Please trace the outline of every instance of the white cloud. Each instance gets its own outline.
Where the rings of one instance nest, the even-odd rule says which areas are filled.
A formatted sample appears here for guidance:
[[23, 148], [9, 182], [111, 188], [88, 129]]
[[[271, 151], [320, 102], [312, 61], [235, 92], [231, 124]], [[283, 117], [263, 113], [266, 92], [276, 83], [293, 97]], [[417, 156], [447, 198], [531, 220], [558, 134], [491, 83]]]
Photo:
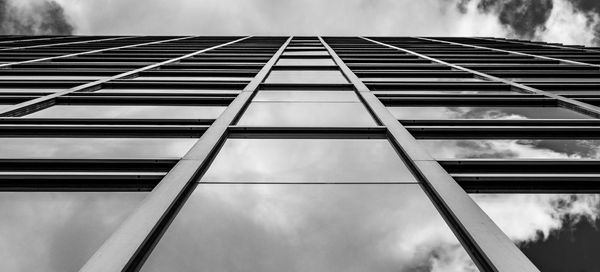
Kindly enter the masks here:
[[[91, 1], [69, 0], [52, 0], [61, 4], [69, 20], [74, 25], [76, 34], [99, 35], [354, 35], [423, 36], [485, 36], [519, 38], [510, 26], [500, 22], [498, 8], [483, 12], [477, 5], [483, 0], [473, 0], [466, 2], [459, 0], [329, 0], [325, 1], [317, 0], [176, 0], [172, 1], [156, 0], [99, 0]], [[543, 41], [591, 45], [597, 42], [594, 30], [598, 25], [599, 20], [598, 15], [577, 10], [568, 0], [553, 0], [553, 8], [548, 19], [542, 27], [537, 24], [532, 31], [534, 39]], [[14, 6], [25, 12], [42, 0], [7, 0]], [[532, 5], [520, 4], [519, 8], [537, 8]], [[511, 1], [499, 1], [501, 6]], [[462, 11], [457, 7], [462, 2]]]
[[600, 195], [596, 194], [580, 195], [558, 194], [475, 194], [471, 196], [475, 201], [506, 234], [514, 241], [519, 242], [532, 242], [547, 238], [554, 231], [569, 227], [565, 222], [564, 218], [568, 217], [575, 220], [588, 220], [592, 222], [598, 219], [600, 212]]
[[238, 35], [398, 35], [502, 35], [502, 28], [492, 15], [478, 14], [474, 9], [468, 16], [462, 15], [456, 7], [457, 1], [424, 0], [418, 1], [398, 0], [330, 0], [326, 1], [314, 0], [250, 0], [246, 1], [226, 0], [209, 0], [149, 1], [119, 0], [80, 1], [74, 0], [57, 0], [63, 5], [71, 20], [75, 23], [77, 32], [81, 34], [190, 34], [203, 35], [207, 34]]
[[[587, 13], [575, 10], [572, 4], [566, 0], [553, 0], [554, 7], [546, 23], [544, 29], [539, 29], [535, 34], [534, 39], [536, 40], [548, 42], [557, 42], [567, 44], [575, 44], [592, 46], [595, 42], [594, 27], [598, 25], [600, 19], [597, 14]], [[587, 18], [592, 18], [591, 23]]]

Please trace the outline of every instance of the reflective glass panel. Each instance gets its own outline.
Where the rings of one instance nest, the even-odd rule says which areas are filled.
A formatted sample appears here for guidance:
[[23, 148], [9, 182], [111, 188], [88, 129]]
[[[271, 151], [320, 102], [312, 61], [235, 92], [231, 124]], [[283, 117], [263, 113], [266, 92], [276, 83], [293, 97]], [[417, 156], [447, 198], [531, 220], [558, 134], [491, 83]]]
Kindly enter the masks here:
[[286, 47], [286, 50], [325, 50], [325, 49], [322, 45], [312, 46], [300, 46], [288, 45], [290, 46]]
[[321, 103], [303, 102], [299, 103], [287, 102], [252, 102], [242, 116], [238, 124], [244, 126], [342, 126], [374, 126], [376, 123], [361, 103]]
[[524, 253], [541, 271], [583, 271], [587, 272], [600, 271], [600, 262], [597, 257], [600, 247], [600, 195], [596, 194], [471, 194], [473, 199]]
[[146, 106], [130, 105], [117, 106], [95, 105], [54, 105], [54, 106], [23, 116], [23, 118], [113, 118], [136, 119], [215, 119], [227, 108], [223, 106], [160, 106], [150, 105]]
[[237, 94], [241, 92], [237, 90], [206, 89], [124, 89], [110, 88], [108, 89], [100, 89], [94, 93], [121, 94], [146, 94], [144, 93], [153, 94], [163, 94], [167, 95], [172, 94]]
[[273, 91], [259, 91], [252, 101], [265, 101], [269, 102], [272, 101], [287, 102], [285, 101], [294, 102], [360, 102], [354, 91]]
[[177, 271], [260, 271], [264, 272], [299, 271], [453, 271], [469, 272], [478, 271], [470, 258], [420, 187], [415, 184], [348, 184], [344, 185], [308, 184], [283, 185], [279, 184], [199, 184], [187, 201], [141, 269], [142, 272]]
[[265, 82], [268, 83], [320, 83], [331, 84], [348, 83], [348, 82], [341, 72], [336, 70], [273, 70], [268, 76]]
[[133, 193], [129, 192], [0, 192], [0, 215], [2, 219], [0, 226], [0, 271], [40, 271], [55, 272], [78, 271], [102, 244], [140, 203], [147, 194], [138, 192]]
[[207, 182], [417, 182], [387, 139], [228, 139], [201, 180]]
[[555, 159], [600, 159], [600, 140], [580, 140], [570, 139], [566, 140], [542, 139], [462, 139], [458, 140], [417, 140], [432, 156], [438, 159], [451, 159], [455, 158], [466, 159]]
[[0, 80], [98, 80], [105, 77], [101, 76], [76, 76], [70, 75], [58, 76], [60, 75], [54, 76], [43, 76], [35, 75], [19, 76], [15, 76], [3, 75], [5, 76], [0, 76]]
[[334, 61], [330, 58], [282, 58], [278, 60], [277, 65], [284, 65], [299, 66], [308, 65], [317, 66], [315, 65], [322, 66], [331, 66], [335, 65]]
[[[598, 96], [600, 95], [600, 91], [596, 90], [544, 90], [550, 93], [553, 93], [561, 95], [591, 95]], [[534, 88], [536, 88], [535, 85]]]
[[470, 82], [477, 81], [484, 81], [483, 79], [475, 78], [450, 77], [384, 77], [380, 78], [368, 77], [364, 77], [360, 80], [371, 82], [411, 82], [415, 81], [419, 82], [426, 81], [453, 81], [451, 82], [458, 81], [466, 81]]
[[533, 77], [529, 78], [507, 78], [508, 80], [522, 82], [600, 82], [600, 78], [587, 78], [567, 77]]
[[0, 158], [30, 158], [34, 159], [77, 158], [176, 158], [182, 157], [193, 145], [198, 139], [180, 138], [0, 138]]
[[52, 93], [64, 90], [68, 88], [69, 87], [64, 87], [66, 88], [4, 88], [0, 89], [0, 94], [1, 92], [5, 92], [34, 93]]
[[141, 76], [132, 79], [135, 80], [146, 80], [153, 81], [151, 80], [162, 81], [249, 81], [253, 78], [249, 77], [237, 77], [215, 76]]
[[329, 56], [329, 53], [326, 51], [325, 50], [321, 51], [313, 51], [307, 50], [309, 51], [285, 51], [283, 52], [283, 56], [307, 56], [311, 55], [316, 56]]
[[388, 90], [384, 91], [373, 91], [373, 93], [378, 94], [396, 94], [400, 95], [409, 94], [424, 94], [426, 95], [443, 94], [454, 95], [452, 94], [461, 95], [470, 95], [474, 94], [476, 95], [480, 94], [484, 95], [487, 94], [504, 94], [508, 95], [523, 94], [518, 92], [511, 91], [489, 90]]
[[419, 106], [415, 107], [387, 107], [396, 118], [408, 120], [409, 119], [588, 119], [593, 117], [561, 107], [537, 107], [533, 106], [521, 107], [489, 106], [458, 106], [454, 107], [432, 106]]

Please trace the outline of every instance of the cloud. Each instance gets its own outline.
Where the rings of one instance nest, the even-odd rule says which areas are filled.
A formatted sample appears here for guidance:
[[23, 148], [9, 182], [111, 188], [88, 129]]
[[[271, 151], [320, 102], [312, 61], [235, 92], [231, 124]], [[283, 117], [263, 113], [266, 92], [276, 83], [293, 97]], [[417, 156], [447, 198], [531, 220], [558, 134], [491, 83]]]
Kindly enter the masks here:
[[600, 41], [600, 3], [596, 1], [580, 0], [533, 0], [529, 1], [523, 0], [463, 0], [457, 3], [457, 8], [467, 17], [471, 17], [475, 14], [481, 13], [490, 15], [497, 20], [503, 30], [499, 35], [504, 37], [570, 44], [597, 45]]
[[222, 184], [199, 184], [156, 247], [141, 271], [163, 271], [167, 270], [186, 271], [202, 266], [208, 271], [277, 271], [283, 269], [290, 271], [399, 271], [468, 272], [478, 271], [466, 252], [418, 185], [414, 184], [383, 185], [379, 184], [338, 185]]
[[600, 214], [600, 195], [596, 194], [581, 194], [577, 195], [571, 194], [474, 194], [470, 196], [507, 235], [514, 241], [518, 243], [529, 243], [547, 239], [555, 231], [574, 226], [580, 220], [587, 220], [590, 222], [595, 222]]
[[500, 24], [510, 30], [510, 34], [520, 37], [531, 39], [541, 29], [545, 29], [545, 23], [548, 19], [553, 8], [553, 0], [534, 0], [530, 1], [518, 0], [478, 0], [474, 1], [468, 0], [464, 0], [459, 2], [457, 7], [467, 15], [467, 11], [475, 7], [477, 11], [486, 14], [494, 14]]
[[600, 158], [600, 142], [593, 140], [540, 140], [518, 139], [483, 139], [479, 140], [463, 139], [458, 140], [419, 140], [419, 142], [434, 158], [441, 159], [463, 158], [476, 159], [486, 158], [503, 159], [596, 159]]
[[29, 0], [0, 0], [0, 35], [69, 35], [73, 33], [74, 28], [67, 19], [61, 5], [52, 0], [31, 1]]
[[98, 248], [102, 243], [135, 208], [147, 194], [138, 192], [38, 192], [1, 192], [0, 197], [0, 215], [3, 219], [0, 229], [0, 271], [45, 271], [50, 272], [77, 271]]
[[593, 0], [424, 0], [417, 1], [403, 0], [245, 0], [181, 0], [173, 1], [145, 0], [141, 6], [138, 0], [101, 0], [89, 1], [67, 0], [1, 0], [0, 11], [12, 10], [3, 13], [4, 29], [25, 34], [70, 34], [73, 30], [78, 34], [103, 35], [377, 35], [400, 36], [489, 36], [528, 39], [551, 42], [592, 45], [600, 43], [600, 4]]

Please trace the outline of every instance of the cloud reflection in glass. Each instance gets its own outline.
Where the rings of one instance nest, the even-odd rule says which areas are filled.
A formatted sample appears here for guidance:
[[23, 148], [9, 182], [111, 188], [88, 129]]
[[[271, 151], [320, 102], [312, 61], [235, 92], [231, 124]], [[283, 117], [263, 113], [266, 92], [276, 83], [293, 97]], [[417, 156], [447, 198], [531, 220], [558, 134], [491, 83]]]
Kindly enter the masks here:
[[389, 271], [478, 271], [462, 247], [422, 190], [418, 184], [200, 184], [196, 188], [141, 270], [145, 272], [164, 271]]

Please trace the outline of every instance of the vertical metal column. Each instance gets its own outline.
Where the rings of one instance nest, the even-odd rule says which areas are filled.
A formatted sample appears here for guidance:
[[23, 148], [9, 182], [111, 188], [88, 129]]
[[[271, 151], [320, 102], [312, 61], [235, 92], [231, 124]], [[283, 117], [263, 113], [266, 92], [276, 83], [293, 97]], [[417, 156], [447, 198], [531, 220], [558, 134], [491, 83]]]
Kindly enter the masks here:
[[416, 140], [407, 130], [386, 108], [368, 88], [351, 70], [328, 44], [320, 36], [321, 40], [345, 76], [349, 79], [376, 117], [387, 129], [391, 139], [404, 155], [406, 162], [416, 173], [426, 191], [475, 262], [482, 271], [515, 272], [519, 271], [526, 272], [540, 272], [531, 262], [479, 207], [444, 169], [420, 147]]
[[195, 182], [199, 174], [208, 164], [212, 154], [217, 151], [220, 144], [226, 137], [228, 128], [246, 105], [250, 102], [250, 98], [264, 80], [293, 37], [289, 37], [278, 50], [220, 116], [213, 123], [190, 150], [163, 179], [154, 189], [141, 205], [102, 246], [79, 271], [84, 272], [121, 272], [139, 264], [156, 234], [169, 215], [175, 208], [186, 192], [187, 188]]

